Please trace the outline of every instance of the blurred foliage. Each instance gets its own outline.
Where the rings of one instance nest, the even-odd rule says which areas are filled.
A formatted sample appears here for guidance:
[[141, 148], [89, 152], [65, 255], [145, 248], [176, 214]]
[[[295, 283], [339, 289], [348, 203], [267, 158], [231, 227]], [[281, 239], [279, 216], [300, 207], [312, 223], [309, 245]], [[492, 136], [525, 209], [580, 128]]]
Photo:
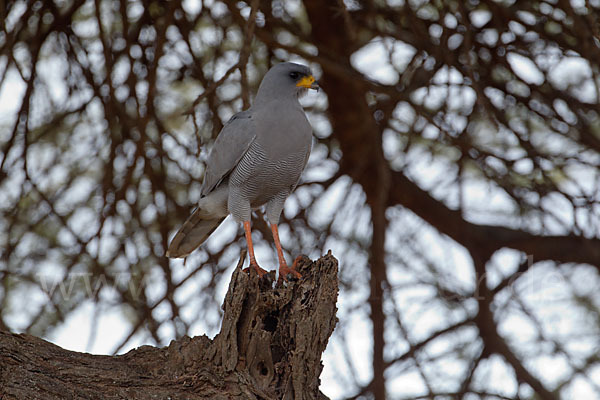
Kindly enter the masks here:
[[[310, 64], [325, 91], [302, 99], [315, 131], [313, 152], [301, 184], [285, 205], [281, 235], [288, 259], [303, 252], [314, 259], [331, 248], [340, 261], [340, 321], [324, 359], [323, 391], [333, 398], [380, 398], [384, 387], [390, 398], [473, 399], [600, 398], [600, 294], [599, 119], [600, 1], [500, 1], [486, 0], [454, 1], [225, 1], [7, 0], [0, 7], [0, 328], [52, 338], [75, 314], [90, 313], [88, 350], [106, 333], [103, 318], [116, 315], [126, 322], [110, 351], [122, 352], [142, 343], [164, 345], [177, 336], [218, 332], [223, 292], [244, 243], [242, 232], [230, 219], [185, 263], [163, 257], [168, 240], [198, 201], [206, 156], [224, 121], [249, 104], [262, 76], [272, 64], [289, 59]], [[254, 217], [258, 261], [265, 267], [276, 264], [268, 227], [259, 211]]]

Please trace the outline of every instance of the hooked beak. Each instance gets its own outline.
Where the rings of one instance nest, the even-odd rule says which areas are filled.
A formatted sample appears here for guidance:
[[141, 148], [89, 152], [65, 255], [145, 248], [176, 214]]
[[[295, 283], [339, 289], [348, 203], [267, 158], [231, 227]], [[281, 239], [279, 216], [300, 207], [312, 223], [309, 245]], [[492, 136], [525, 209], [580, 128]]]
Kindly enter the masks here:
[[296, 85], [298, 87], [300, 87], [308, 89], [314, 89], [318, 91], [319, 87], [318, 83], [312, 75], [309, 76], [305, 76], [300, 79]]

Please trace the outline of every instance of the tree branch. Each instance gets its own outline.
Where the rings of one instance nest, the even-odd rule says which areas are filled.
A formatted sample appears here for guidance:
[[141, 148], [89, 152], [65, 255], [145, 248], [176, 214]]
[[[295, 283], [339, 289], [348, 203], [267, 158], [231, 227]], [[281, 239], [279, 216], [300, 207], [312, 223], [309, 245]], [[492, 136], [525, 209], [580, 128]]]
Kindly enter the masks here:
[[441, 232], [472, 251], [483, 254], [488, 258], [497, 250], [506, 247], [521, 251], [533, 256], [534, 261], [553, 260], [560, 262], [568, 262], [585, 263], [600, 268], [600, 240], [573, 235], [563, 236], [546, 236], [536, 235], [525, 231], [498, 226], [476, 224], [466, 221], [458, 210], [452, 210], [440, 201], [435, 199], [428, 193], [401, 173], [396, 171], [392, 173], [392, 181], [390, 195], [388, 201], [388, 206], [401, 205], [409, 209]]
[[298, 263], [303, 277], [300, 281], [273, 288], [274, 271], [265, 280], [243, 272], [240, 264], [234, 271], [223, 306], [224, 314], [221, 332], [212, 340], [205, 336], [178, 339], [165, 348], [144, 346], [119, 356], [105, 356], [69, 351], [30, 335], [0, 332], [0, 399], [124, 398], [135, 399], [159, 398], [186, 399], [226, 398], [231, 399], [327, 399], [319, 390], [319, 376], [322, 370], [321, 356], [337, 322], [335, 314], [338, 290], [337, 261], [330, 253], [314, 263], [305, 258]]

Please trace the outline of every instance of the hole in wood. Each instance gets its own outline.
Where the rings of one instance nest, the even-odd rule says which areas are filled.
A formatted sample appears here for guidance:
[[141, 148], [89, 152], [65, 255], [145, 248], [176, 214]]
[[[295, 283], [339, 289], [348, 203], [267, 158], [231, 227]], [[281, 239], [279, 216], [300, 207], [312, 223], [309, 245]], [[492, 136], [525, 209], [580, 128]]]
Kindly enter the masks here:
[[257, 368], [259, 372], [262, 376], [267, 376], [269, 371], [268, 370], [268, 369], [263, 362], [260, 362], [257, 366]]
[[275, 332], [278, 322], [278, 317], [276, 313], [270, 313], [264, 318], [263, 323], [263, 329], [266, 331], [271, 332]]

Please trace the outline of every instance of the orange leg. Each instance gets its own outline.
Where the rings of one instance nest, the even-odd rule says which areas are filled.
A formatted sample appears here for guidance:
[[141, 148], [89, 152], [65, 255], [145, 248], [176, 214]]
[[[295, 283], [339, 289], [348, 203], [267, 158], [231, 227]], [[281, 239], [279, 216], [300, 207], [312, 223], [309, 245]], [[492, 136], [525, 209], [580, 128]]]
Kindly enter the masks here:
[[295, 270], [296, 262], [295, 260], [293, 267], [291, 268], [288, 267], [284, 257], [280, 242], [278, 231], [278, 228], [276, 224], [271, 224], [271, 228], [277, 251], [279, 262], [279, 279], [287, 280], [287, 275], [291, 273], [291, 274], [297, 278], [301, 278], [301, 274]]
[[254, 253], [253, 244], [252, 240], [251, 235], [250, 221], [244, 221], [243, 224], [245, 232], [245, 238], [246, 238], [249, 255], [250, 263], [250, 267], [261, 277], [267, 273], [267, 271], [263, 269], [257, 264]]

